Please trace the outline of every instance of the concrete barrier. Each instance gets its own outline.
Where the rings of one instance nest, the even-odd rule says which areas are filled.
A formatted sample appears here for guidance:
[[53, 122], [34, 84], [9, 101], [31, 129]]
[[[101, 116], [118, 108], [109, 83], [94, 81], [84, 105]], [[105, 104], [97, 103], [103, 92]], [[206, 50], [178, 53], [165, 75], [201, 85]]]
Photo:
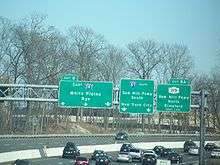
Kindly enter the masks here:
[[31, 149], [33, 150], [28, 150], [14, 151], [10, 152], [0, 153], [0, 163], [13, 161], [17, 159], [30, 159], [41, 158], [41, 155], [39, 149]]

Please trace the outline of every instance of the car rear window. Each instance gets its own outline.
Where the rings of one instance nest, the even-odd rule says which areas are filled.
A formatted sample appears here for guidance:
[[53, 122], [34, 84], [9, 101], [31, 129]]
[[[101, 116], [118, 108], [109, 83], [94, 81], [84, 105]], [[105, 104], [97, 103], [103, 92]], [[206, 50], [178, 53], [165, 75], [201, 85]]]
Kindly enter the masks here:
[[143, 157], [146, 159], [151, 158], [155, 158], [155, 155], [144, 154]]
[[141, 151], [138, 149], [130, 149], [130, 152], [136, 152], [137, 153]]
[[77, 157], [76, 160], [81, 161], [87, 161], [87, 158], [85, 157]]

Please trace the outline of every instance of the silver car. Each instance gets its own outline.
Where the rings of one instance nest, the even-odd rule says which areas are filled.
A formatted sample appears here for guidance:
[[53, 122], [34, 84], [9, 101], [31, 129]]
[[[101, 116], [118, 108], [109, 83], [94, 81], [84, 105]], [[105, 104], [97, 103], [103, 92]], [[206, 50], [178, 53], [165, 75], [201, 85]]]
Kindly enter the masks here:
[[130, 162], [128, 163], [132, 162], [132, 156], [127, 152], [120, 152], [117, 157], [117, 161], [120, 162]]
[[218, 149], [213, 149], [211, 153], [211, 157], [214, 158], [219, 157], [220, 159], [220, 148], [216, 148]]

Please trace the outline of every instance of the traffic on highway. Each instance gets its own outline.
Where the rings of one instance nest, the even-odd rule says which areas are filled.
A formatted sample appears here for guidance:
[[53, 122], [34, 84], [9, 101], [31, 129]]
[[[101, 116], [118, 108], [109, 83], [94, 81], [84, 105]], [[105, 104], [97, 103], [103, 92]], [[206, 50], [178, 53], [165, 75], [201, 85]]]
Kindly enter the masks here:
[[147, 165], [220, 165], [220, 74], [219, 37], [220, 23], [219, 19], [220, 11], [220, 0], [187, 1], [143, 0], [134, 1], [106, 0], [75, 0], [43, 0], [39, 1], [33, 0], [0, 1], [0, 165]]
[[[40, 159], [36, 159], [16, 160], [10, 164], [17, 165], [41, 165], [39, 164], [52, 165], [60, 164], [69, 165], [67, 164], [76, 165], [111, 165], [127, 164], [146, 165], [157, 165], [164, 164], [162, 165], [181, 164], [198, 164], [199, 157], [199, 153], [198, 151], [199, 147], [195, 141], [189, 140], [185, 141], [181, 147], [172, 146], [174, 148], [168, 148], [161, 145], [157, 145], [150, 149], [142, 147], [137, 147], [132, 143], [130, 143], [128, 139], [131, 138], [126, 132], [119, 132], [115, 135], [114, 139], [120, 138], [120, 140], [115, 140], [115, 144], [119, 144], [120, 148], [118, 151], [110, 152], [106, 152], [104, 147], [96, 148], [93, 152], [89, 154], [81, 153], [79, 148], [80, 146], [72, 141], [68, 141], [64, 147], [62, 151], [62, 155], [50, 158], [46, 157]], [[205, 146], [205, 161], [209, 163], [220, 163], [220, 146], [214, 142], [208, 142]], [[126, 137], [125, 139], [122, 137]]]

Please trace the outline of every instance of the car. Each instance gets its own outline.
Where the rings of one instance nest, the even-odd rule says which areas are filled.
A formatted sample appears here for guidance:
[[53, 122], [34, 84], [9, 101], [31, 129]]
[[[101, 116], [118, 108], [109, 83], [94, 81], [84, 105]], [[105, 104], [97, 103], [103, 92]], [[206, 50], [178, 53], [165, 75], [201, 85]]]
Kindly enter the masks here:
[[86, 157], [82, 157], [78, 156], [77, 158], [76, 156], [76, 160], [74, 165], [89, 165], [89, 161]]
[[109, 165], [111, 161], [108, 156], [104, 155], [102, 156], [98, 156], [96, 159], [96, 160], [95, 164], [98, 165]]
[[176, 163], [176, 164], [184, 162], [183, 161], [183, 157], [177, 153], [175, 152], [171, 152], [173, 153], [169, 153], [168, 158], [169, 161], [170, 159], [171, 163]]
[[204, 148], [206, 151], [212, 151], [213, 149], [217, 148], [216, 144], [214, 143], [207, 143]]
[[101, 155], [101, 156], [106, 155], [108, 155], [102, 150], [94, 150], [94, 151], [91, 157], [91, 160], [96, 160], [97, 157]]
[[64, 148], [62, 156], [62, 158], [73, 158], [74, 159], [78, 156], [80, 156], [80, 151], [75, 144], [76, 143], [70, 142], [68, 142]]
[[125, 143], [121, 146], [120, 151], [121, 152], [128, 152], [131, 150], [129, 149], [136, 148], [130, 143]]
[[142, 165], [156, 165], [157, 163], [157, 158], [155, 154], [149, 153], [144, 153], [142, 156]]
[[125, 132], [118, 132], [115, 137], [115, 140], [128, 140], [128, 134]]
[[148, 149], [149, 150], [144, 150], [142, 151], [142, 155], [147, 154], [151, 154], [155, 155], [156, 158], [158, 158], [158, 156], [155, 152], [154, 150]]
[[142, 157], [142, 151], [140, 149], [132, 148], [131, 148], [129, 152], [130, 156], [131, 154], [132, 160], [133, 162], [133, 160], [137, 160], [141, 161]]
[[162, 156], [160, 155], [162, 154], [164, 149], [166, 149], [162, 146], [155, 146], [154, 149], [153, 149], [158, 156]]
[[211, 151], [211, 158], [218, 158], [216, 157], [220, 158], [220, 148], [219, 147], [214, 149]]
[[28, 160], [22, 160], [18, 159], [16, 160], [11, 164], [14, 165], [31, 165], [31, 162]]
[[197, 146], [196, 143], [191, 140], [187, 141], [185, 141], [184, 144], [183, 148], [184, 152], [188, 152], [190, 148], [190, 147], [195, 146]]
[[190, 155], [198, 155], [199, 153], [199, 147], [197, 146], [190, 146], [188, 152]]
[[132, 157], [129, 152], [119, 152], [119, 153], [116, 160], [119, 162], [128, 162], [128, 163], [132, 162]]
[[163, 158], [169, 157], [167, 156], [171, 153], [174, 153], [176, 151], [174, 149], [168, 148], [164, 148], [162, 154], [161, 152], [161, 157], [165, 157]]

